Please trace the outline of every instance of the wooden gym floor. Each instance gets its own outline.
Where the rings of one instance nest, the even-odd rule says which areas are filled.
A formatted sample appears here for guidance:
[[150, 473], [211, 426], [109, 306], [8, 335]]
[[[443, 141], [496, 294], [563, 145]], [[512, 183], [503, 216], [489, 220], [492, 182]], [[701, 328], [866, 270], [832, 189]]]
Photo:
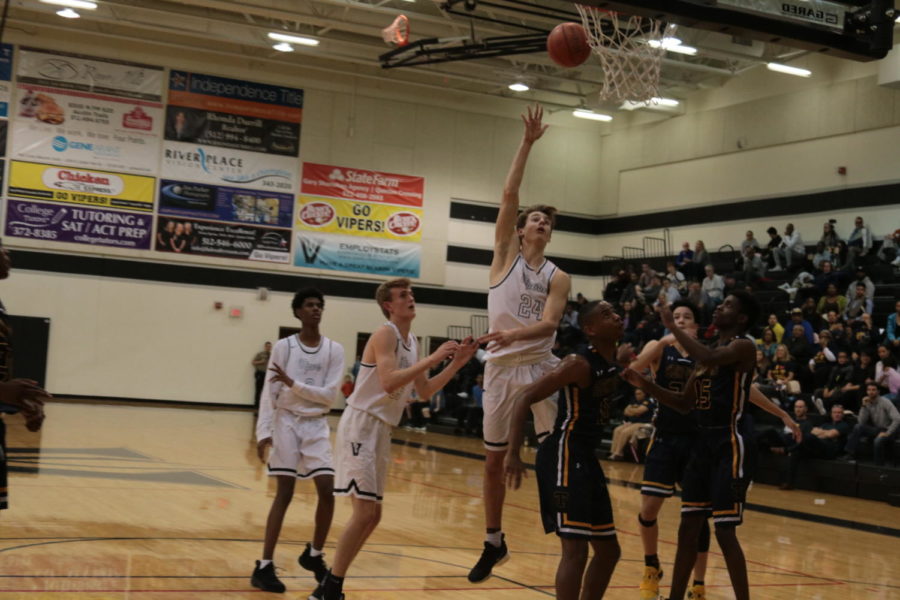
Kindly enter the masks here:
[[[11, 469], [10, 510], [0, 513], [0, 599], [242, 599], [279, 597], [254, 590], [248, 583], [254, 560], [260, 556], [263, 529], [274, 487], [255, 455], [253, 416], [250, 412], [56, 402], [49, 405], [44, 429], [39, 435], [26, 432], [19, 417], [7, 417]], [[552, 597], [559, 541], [542, 533], [533, 476], [520, 491], [508, 494], [504, 523], [513, 557], [482, 585], [471, 586], [464, 577], [479, 555], [482, 543], [481, 444], [477, 439], [396, 431], [382, 523], [352, 566], [345, 588], [348, 600], [538, 599]], [[900, 599], [899, 509], [886, 504], [757, 485], [750, 492], [751, 504], [739, 533], [749, 564], [754, 599]], [[636, 516], [640, 495], [629, 483], [641, 480], [639, 467], [605, 462], [623, 554], [606, 598], [635, 599], [643, 565]], [[306, 598], [314, 581], [295, 561], [310, 536], [315, 497], [312, 483], [300, 482], [275, 556], [290, 598]], [[670, 571], [678, 516], [677, 501], [668, 501], [662, 511], [660, 557]], [[715, 541], [707, 581], [709, 599], [734, 598]], [[349, 499], [339, 498], [326, 555], [330, 554], [349, 512]]]

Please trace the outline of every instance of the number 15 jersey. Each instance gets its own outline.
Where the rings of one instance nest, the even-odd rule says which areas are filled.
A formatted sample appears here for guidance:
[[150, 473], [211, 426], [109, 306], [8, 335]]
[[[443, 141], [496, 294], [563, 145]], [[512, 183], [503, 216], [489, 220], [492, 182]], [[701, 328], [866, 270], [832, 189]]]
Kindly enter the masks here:
[[[509, 270], [501, 281], [489, 289], [488, 300], [489, 332], [493, 332], [502, 330], [517, 329], [532, 325], [540, 321], [546, 302], [551, 281], [558, 268], [550, 261], [545, 259], [542, 265], [535, 270], [528, 265], [522, 255], [518, 254]], [[540, 356], [549, 355], [556, 337], [556, 332], [547, 337], [516, 341], [505, 347], [487, 354], [488, 359], [519, 353], [526, 355]]]

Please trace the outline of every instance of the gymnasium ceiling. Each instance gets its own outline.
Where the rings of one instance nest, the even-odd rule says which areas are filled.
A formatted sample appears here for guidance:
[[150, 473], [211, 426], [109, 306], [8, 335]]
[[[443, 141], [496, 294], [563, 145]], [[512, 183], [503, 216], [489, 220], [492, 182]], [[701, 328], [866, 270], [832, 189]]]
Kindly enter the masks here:
[[[238, 56], [321, 71], [343, 73], [388, 84], [402, 82], [433, 89], [455, 88], [475, 95], [522, 97], [559, 108], [597, 105], [596, 94], [603, 77], [595, 57], [577, 69], [560, 69], [542, 53], [445, 63], [426, 66], [383, 69], [377, 57], [391, 48], [381, 39], [381, 30], [402, 12], [410, 18], [411, 41], [425, 37], [454, 37], [475, 34], [476, 38], [523, 33], [520, 28], [444, 13], [439, 0], [99, 0], [97, 10], [81, 10], [82, 19], [66, 19], [56, 16], [57, 7], [31, 0], [10, 0], [7, 28], [33, 34], [39, 28], [68, 35], [85, 30], [117, 40], [144, 40], [189, 51], [193, 49], [217, 53], [223, 57]], [[700, 51], [694, 56], [669, 53], [664, 57], [660, 95], [680, 99], [700, 88], [716, 87], [768, 61], [784, 62], [803, 54], [802, 50], [755, 41], [739, 40], [714, 32], [680, 27], [678, 37]], [[507, 0], [493, 0], [500, 7], [479, 7], [478, 14], [500, 21], [506, 21], [546, 30], [563, 20], [523, 13]], [[318, 48], [297, 47], [291, 54], [275, 51], [266, 33], [272, 31], [312, 36], [322, 40]], [[558, 0], [541, 0], [541, 7], [572, 12], [574, 4]], [[523, 94], [510, 91], [507, 85], [521, 80], [532, 88]]]

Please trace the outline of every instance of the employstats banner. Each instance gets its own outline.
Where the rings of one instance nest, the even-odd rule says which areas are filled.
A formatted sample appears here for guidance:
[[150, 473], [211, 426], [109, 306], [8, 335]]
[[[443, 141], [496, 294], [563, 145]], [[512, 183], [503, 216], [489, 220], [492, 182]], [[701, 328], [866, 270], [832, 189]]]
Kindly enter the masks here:
[[412, 176], [328, 165], [305, 163], [301, 183], [301, 193], [296, 212], [297, 243], [294, 255], [294, 265], [299, 266], [394, 276], [419, 277], [421, 251], [420, 245], [423, 220], [424, 178]]

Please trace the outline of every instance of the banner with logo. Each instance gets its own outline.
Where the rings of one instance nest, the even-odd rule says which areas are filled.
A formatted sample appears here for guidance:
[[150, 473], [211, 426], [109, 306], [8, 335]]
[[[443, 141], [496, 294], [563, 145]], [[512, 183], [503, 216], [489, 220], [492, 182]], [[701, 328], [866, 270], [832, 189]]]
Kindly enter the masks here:
[[94, 94], [141, 100], [158, 103], [162, 101], [163, 78], [164, 70], [160, 67], [96, 57], [24, 47], [19, 48], [17, 83], [72, 90]]
[[149, 212], [153, 210], [154, 178], [149, 177], [95, 170], [80, 169], [17, 161], [11, 161], [9, 177], [8, 195], [15, 197], [103, 207], [120, 208]]
[[175, 70], [170, 71], [168, 105], [193, 108], [203, 111], [221, 112], [255, 118], [299, 124], [302, 120], [304, 93], [302, 89], [290, 88]]
[[297, 241], [293, 264], [300, 266], [386, 275], [418, 277], [420, 262], [420, 245], [423, 220], [424, 178], [328, 165], [305, 163], [301, 183], [301, 193], [296, 212]]
[[7, 215], [5, 235], [45, 241], [71, 242], [95, 245], [140, 249], [150, 249], [152, 217], [148, 215], [119, 211], [8, 199], [7, 204]]
[[301, 231], [297, 235], [297, 240], [293, 265], [298, 266], [331, 270], [359, 272], [389, 276], [418, 278], [420, 271], [421, 248], [419, 244], [394, 242], [369, 238]]
[[290, 263], [290, 230], [250, 226], [218, 222], [203, 221], [178, 217], [159, 216], [157, 220], [157, 234], [154, 247], [157, 251], [187, 254], [196, 254], [248, 260], [286, 263]]
[[177, 142], [167, 141], [164, 144], [162, 172], [167, 179], [268, 190], [291, 194], [296, 193], [296, 182], [297, 160], [291, 157], [279, 156]]
[[258, 224], [291, 229], [293, 196], [287, 194], [167, 180], [162, 180], [160, 184], [159, 201], [159, 212], [166, 215], [249, 224]]
[[11, 100], [11, 83], [13, 55], [13, 46], [9, 44], [0, 44], [0, 117], [4, 118], [8, 118], [10, 113], [9, 108], [9, 104]]
[[79, 91], [65, 90], [22, 84], [17, 85], [17, 118], [13, 120], [13, 153], [17, 158], [82, 167], [151, 174], [157, 173], [161, 139], [163, 110], [160, 103], [100, 96]]

